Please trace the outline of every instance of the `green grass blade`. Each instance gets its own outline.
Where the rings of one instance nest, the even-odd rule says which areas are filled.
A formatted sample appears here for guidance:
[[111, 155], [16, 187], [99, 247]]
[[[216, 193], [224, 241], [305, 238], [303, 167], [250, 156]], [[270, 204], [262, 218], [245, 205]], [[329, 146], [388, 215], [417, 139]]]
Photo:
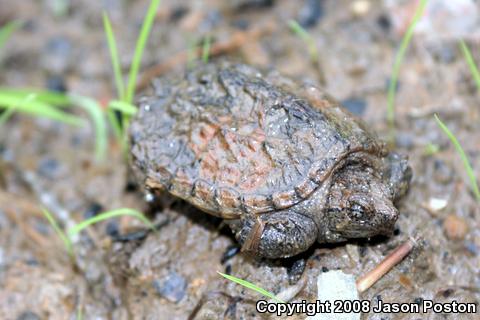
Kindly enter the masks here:
[[[4, 113], [0, 115], [0, 126], [1, 126], [13, 115], [14, 111], [14, 109], [12, 108], [4, 111]], [[24, 98], [24, 99], [20, 104], [22, 105], [36, 98], [36, 94], [32, 93], [28, 95]]]
[[278, 298], [272, 293], [254, 284], [242, 279], [229, 275], [222, 273], [217, 271], [217, 273], [229, 280], [243, 286], [247, 288], [255, 291], [266, 297], [267, 297], [279, 303], [285, 303], [284, 301]]
[[127, 208], [118, 209], [105, 212], [83, 221], [69, 229], [68, 233], [70, 237], [75, 235], [79, 233], [86, 228], [91, 225], [112, 218], [122, 216], [132, 216], [142, 221], [146, 225], [153, 230], [155, 230], [155, 226], [140, 212], [133, 209]]
[[127, 89], [125, 101], [129, 103], [132, 103], [135, 91], [136, 82], [139, 69], [144, 49], [155, 18], [158, 7], [160, 3], [160, 0], [152, 0], [149, 7], [145, 18], [143, 22], [142, 28], [140, 34], [138, 38], [134, 55], [130, 69]]
[[40, 100], [38, 98], [26, 101], [24, 96], [9, 93], [0, 91], [0, 108], [13, 109], [16, 111], [42, 117], [50, 118], [50, 119], [66, 123], [71, 125], [80, 126], [85, 125], [84, 120], [76, 116], [60, 111], [56, 108], [47, 103]]
[[66, 107], [71, 105], [71, 101], [69, 97], [65, 94], [58, 92], [51, 91], [33, 88], [19, 88], [21, 89], [16, 88], [0, 87], [0, 94], [6, 94], [14, 96], [21, 98], [25, 98], [27, 96], [34, 93], [36, 97], [35, 100], [40, 101], [53, 106]]
[[123, 144], [123, 137], [122, 128], [119, 120], [113, 109], [109, 109], [108, 108], [107, 113], [108, 120], [113, 130], [116, 139], [119, 141]]
[[69, 237], [64, 233], [51, 213], [46, 209], [42, 209], [42, 211], [45, 216], [55, 231], [62, 241], [70, 257], [74, 258], [73, 246], [71, 241]]
[[[137, 113], [138, 110], [136, 106], [123, 101], [115, 100], [109, 102], [107, 115], [110, 123], [113, 129], [115, 135], [117, 139], [120, 143], [124, 152], [128, 151], [128, 141], [127, 130], [125, 130], [129, 125], [130, 118]], [[119, 111], [121, 114], [123, 123], [121, 123], [114, 111]]]
[[399, 50], [396, 55], [393, 67], [392, 75], [390, 81], [388, 89], [387, 102], [387, 120], [390, 128], [393, 133], [395, 125], [394, 112], [395, 112], [394, 108], [395, 96], [398, 78], [400, 67], [402, 63], [407, 49], [411, 40], [415, 26], [422, 16], [428, 0], [421, 0], [417, 8], [410, 24], [402, 39]]
[[2, 50], [5, 44], [9, 38], [12, 34], [14, 32], [21, 27], [23, 23], [20, 21], [15, 20], [10, 22], [9, 22], [2, 27], [0, 29], [0, 50]]
[[449, 129], [440, 119], [436, 114], [434, 116], [436, 121], [439, 126], [444, 132], [448, 137], [454, 146], [462, 161], [469, 179], [470, 180], [470, 184], [477, 200], [480, 202], [480, 191], [476, 179], [473, 169], [471, 166], [467, 156], [464, 151], [461, 145], [456, 137]]
[[312, 62], [314, 62], [314, 63], [318, 61], [318, 50], [315, 44], [314, 40], [311, 36], [297, 21], [293, 20], [289, 20], [288, 23], [289, 28], [307, 44], [309, 55]]
[[480, 90], [480, 74], [472, 55], [471, 52], [466, 44], [462, 39], [460, 42], [460, 47], [463, 53], [466, 60], [471, 73], [475, 81], [478, 90]]
[[118, 100], [112, 100], [111, 102], [110, 100], [108, 107], [111, 109], [117, 110], [128, 116], [132, 116], [136, 114], [138, 110], [136, 106], [127, 102]]
[[208, 63], [209, 59], [211, 44], [211, 35], [206, 35], [206, 36], [203, 43], [202, 50], [202, 60], [204, 63]]
[[103, 160], [105, 157], [108, 144], [108, 134], [106, 122], [102, 108], [98, 102], [90, 98], [82, 96], [72, 95], [70, 97], [73, 103], [84, 109], [90, 116], [92, 120], [94, 125], [96, 138], [95, 139], [95, 151], [96, 159], [99, 161]]
[[115, 36], [111, 24], [110, 20], [107, 14], [103, 11], [103, 18], [104, 28], [105, 32], [110, 53], [112, 67], [114, 71], [114, 75], [118, 97], [121, 101], [125, 99], [125, 92], [121, 68], [119, 60], [119, 56], [116, 43]]

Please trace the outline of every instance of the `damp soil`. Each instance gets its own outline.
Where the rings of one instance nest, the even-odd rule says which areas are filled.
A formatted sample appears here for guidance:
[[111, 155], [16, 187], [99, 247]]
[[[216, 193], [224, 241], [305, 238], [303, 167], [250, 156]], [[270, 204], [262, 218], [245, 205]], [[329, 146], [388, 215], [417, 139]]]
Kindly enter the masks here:
[[[86, 319], [258, 319], [270, 318], [254, 311], [258, 294], [223, 279], [216, 271], [228, 273], [255, 283], [276, 294], [287, 290], [298, 292], [291, 301], [314, 300], [317, 292], [316, 279], [319, 273], [338, 269], [358, 277], [370, 270], [396, 247], [412, 237], [420, 239], [413, 252], [360, 297], [372, 301], [420, 303], [423, 299], [480, 303], [480, 210], [468, 183], [466, 172], [455, 149], [434, 121], [433, 114], [438, 114], [462, 143], [474, 169], [480, 167], [479, 95], [455, 38], [417, 35], [414, 39], [402, 66], [396, 101], [395, 150], [409, 156], [413, 177], [409, 193], [399, 204], [400, 215], [393, 235], [332, 245], [316, 245], [294, 258], [273, 260], [255, 258], [240, 252], [232, 234], [220, 219], [208, 215], [183, 202], [164, 196], [153, 204], [133, 181], [127, 160], [112, 137], [106, 161], [95, 161], [93, 127], [77, 128], [44, 119], [15, 115], [0, 128], [0, 319], [75, 319], [80, 314]], [[360, 10], [347, 1], [255, 1], [251, 0], [190, 2], [164, 0], [161, 4], [142, 65], [145, 83], [153, 75], [181, 72], [187, 67], [186, 53], [191, 43], [208, 35], [212, 36], [212, 59], [225, 58], [277, 70], [285, 75], [322, 84], [327, 91], [383, 138], [389, 135], [386, 117], [386, 91], [396, 50], [402, 38], [392, 22], [396, 12], [382, 1], [372, 1], [367, 10]], [[25, 22], [4, 47], [0, 76], [0, 86], [47, 88], [90, 96], [102, 102], [114, 97], [115, 92], [107, 45], [103, 34], [101, 11], [108, 10], [116, 32], [123, 68], [127, 70], [148, 1], [72, 1], [65, 12], [55, 9], [55, 1], [20, 1], [0, 0], [0, 24], [18, 18]], [[105, 210], [128, 207], [144, 211], [158, 225], [158, 232], [150, 232], [137, 220], [126, 217], [98, 224], [74, 239], [76, 259], [73, 264], [56, 234], [41, 213], [40, 207], [47, 207], [67, 226]], [[307, 46], [286, 26], [287, 19], [296, 19], [308, 29], [319, 49], [319, 63], [309, 61]], [[418, 319], [420, 315], [364, 314], [361, 319]], [[423, 319], [474, 319], [476, 315], [436, 315], [422, 314]], [[478, 55], [479, 47], [469, 42], [473, 52]], [[80, 110], [71, 111], [87, 118]]]

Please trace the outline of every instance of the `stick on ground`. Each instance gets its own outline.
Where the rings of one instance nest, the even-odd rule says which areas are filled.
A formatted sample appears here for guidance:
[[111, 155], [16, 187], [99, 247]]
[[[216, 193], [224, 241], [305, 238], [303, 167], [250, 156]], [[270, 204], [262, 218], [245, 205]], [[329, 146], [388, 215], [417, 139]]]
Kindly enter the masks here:
[[416, 242], [412, 237], [410, 239], [398, 247], [391, 253], [372, 270], [362, 277], [357, 280], [357, 288], [360, 293], [365, 291], [378, 281], [382, 277], [404, 258], [404, 257], [408, 255], [415, 246]]

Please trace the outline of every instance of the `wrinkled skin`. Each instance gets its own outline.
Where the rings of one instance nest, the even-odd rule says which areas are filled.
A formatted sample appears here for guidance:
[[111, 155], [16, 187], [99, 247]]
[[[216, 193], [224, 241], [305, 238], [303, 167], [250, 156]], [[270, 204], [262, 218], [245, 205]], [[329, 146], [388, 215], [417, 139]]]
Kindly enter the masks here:
[[356, 120], [320, 89], [310, 85], [300, 84], [273, 72], [263, 74], [252, 67], [221, 62], [200, 67], [189, 72], [183, 77], [158, 79], [154, 93], [142, 99], [139, 112], [131, 124], [132, 167], [141, 184], [154, 193], [166, 191], [211, 214], [226, 220], [245, 250], [260, 256], [272, 258], [293, 256], [307, 249], [315, 242], [337, 242], [352, 238], [370, 237], [379, 234], [389, 234], [393, 229], [398, 213], [393, 203], [406, 192], [411, 175], [406, 159], [396, 154], [388, 154], [383, 145]]

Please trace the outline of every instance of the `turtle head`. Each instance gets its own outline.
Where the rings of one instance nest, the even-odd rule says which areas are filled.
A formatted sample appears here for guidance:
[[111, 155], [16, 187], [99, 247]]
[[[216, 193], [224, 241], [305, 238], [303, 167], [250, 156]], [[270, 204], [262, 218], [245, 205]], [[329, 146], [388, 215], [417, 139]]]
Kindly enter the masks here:
[[338, 241], [350, 238], [365, 238], [381, 234], [388, 235], [392, 232], [399, 213], [392, 202], [392, 194], [390, 188], [375, 173], [373, 169], [361, 166], [350, 166], [342, 169], [336, 173], [333, 179], [327, 202], [327, 213], [329, 228], [329, 233], [333, 241]]

